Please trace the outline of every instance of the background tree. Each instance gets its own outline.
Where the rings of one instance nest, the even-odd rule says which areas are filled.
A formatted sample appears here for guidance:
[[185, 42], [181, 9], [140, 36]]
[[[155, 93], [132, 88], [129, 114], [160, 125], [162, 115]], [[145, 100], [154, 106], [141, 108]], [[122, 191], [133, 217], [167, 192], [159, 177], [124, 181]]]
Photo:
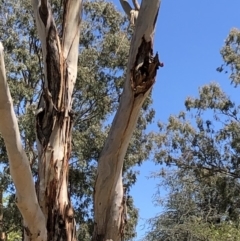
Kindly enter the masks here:
[[165, 198], [161, 192], [156, 197], [157, 204], [163, 206], [163, 210], [161, 214], [149, 220], [150, 230], [144, 240], [196, 240], [200, 241], [227, 240], [239, 240], [239, 197], [238, 193], [239, 189], [239, 184], [237, 180], [233, 180], [228, 176], [221, 174], [211, 175], [206, 169], [201, 176], [195, 175], [195, 172], [191, 170], [182, 170], [180, 167], [178, 170], [164, 171], [157, 176], [161, 181], [160, 185], [161, 189], [166, 188], [167, 194]]
[[[170, 116], [167, 124], [159, 123], [159, 133], [153, 137], [159, 150], [155, 156], [157, 162], [166, 165], [166, 170], [163, 170], [157, 174], [161, 181], [161, 186], [166, 187], [168, 192], [165, 202], [163, 201], [164, 210], [161, 214], [150, 220], [150, 230], [146, 237], [146, 240], [240, 240], [239, 227], [239, 205], [240, 151], [239, 147], [240, 121], [239, 116], [240, 106], [222, 91], [220, 87], [214, 83], [199, 88], [199, 98], [188, 97], [185, 102], [186, 109], [191, 113], [181, 112], [176, 116]], [[233, 29], [226, 40], [226, 44], [221, 51], [225, 63], [216, 70], [221, 71], [230, 72], [230, 80], [237, 86], [239, 82], [239, 30]], [[162, 201], [159, 195], [157, 195], [157, 201]]]
[[[6, 53], [7, 78], [15, 101], [14, 108], [18, 117], [21, 136], [18, 136], [18, 130], [11, 127], [16, 124], [13, 112], [9, 115], [12, 107], [3, 105], [10, 96], [7, 87], [4, 73], [3, 58], [1, 64], [1, 112], [7, 118], [1, 121], [1, 131], [6, 143], [16, 143], [7, 146], [11, 173], [16, 183], [18, 205], [24, 217], [25, 227], [25, 238], [29, 237], [33, 240], [46, 240], [46, 225], [49, 240], [57, 237], [63, 240], [75, 240], [75, 222], [72, 215], [72, 206], [69, 199], [68, 192], [72, 193], [73, 203], [78, 212], [74, 216], [78, 224], [78, 235], [88, 241], [93, 232], [92, 212], [90, 204], [97, 164], [103, 144], [109, 129], [106, 123], [107, 117], [115, 112], [118, 107], [119, 96], [122, 91], [123, 81], [127, 60], [128, 44], [131, 34], [127, 34], [128, 22], [117, 13], [113, 6], [102, 1], [92, 2], [85, 2], [82, 27], [83, 32], [79, 47], [76, 35], [72, 36], [74, 27], [79, 31], [79, 14], [82, 2], [65, 1], [63, 5], [56, 1], [51, 2], [51, 6], [45, 1], [41, 1], [41, 5], [37, 7], [37, 2], [33, 2], [41, 41], [37, 39], [33, 19], [32, 6], [26, 1], [22, 1], [21, 6], [15, 1], [9, 1], [1, 5], [2, 17], [1, 28], [4, 34], [2, 38]], [[126, 124], [131, 124], [125, 144], [128, 144], [143, 101], [147, 98], [153, 84], [159, 62], [157, 56], [152, 59], [152, 36], [160, 1], [155, 1], [150, 4], [143, 2], [142, 19], [150, 13], [149, 24], [154, 27], [150, 29], [144, 24], [136, 24], [128, 70], [125, 83], [125, 99], [120, 98], [120, 103], [124, 103], [129, 99], [137, 107], [137, 111], [129, 114], [134, 116], [134, 121]], [[135, 163], [140, 164], [148, 155], [147, 142], [144, 132], [147, 122], [151, 121], [154, 113], [149, 107], [150, 99], [145, 104], [133, 138], [129, 145], [124, 167], [122, 167], [127, 145], [125, 145], [121, 157], [120, 173], [124, 171], [124, 184], [127, 196], [130, 187], [135, 182], [136, 174], [130, 169]], [[100, 237], [104, 240], [112, 236], [114, 240], [119, 240], [123, 233], [123, 225], [125, 221], [121, 208], [114, 213], [119, 221], [115, 224], [115, 231], [107, 230], [107, 223], [101, 223], [105, 230], [95, 227], [95, 239]], [[28, 195], [34, 194], [34, 188], [32, 180], [37, 180], [37, 192], [40, 198], [41, 211], [37, 206], [35, 194], [30, 201], [28, 207], [36, 208], [40, 219], [34, 219], [37, 223], [31, 222], [33, 210], [26, 214], [24, 207]], [[130, 239], [134, 234], [134, 226], [136, 222], [137, 214], [134, 208], [128, 213], [132, 218], [125, 232]], [[120, 184], [117, 189], [119, 193], [118, 202], [119, 208], [124, 206], [122, 189]], [[37, 120], [38, 153], [36, 147], [34, 128], [34, 114]], [[1, 141], [4, 168], [8, 169], [6, 151]], [[77, 70], [72, 63], [78, 60], [79, 64], [78, 76], [72, 77]], [[74, 82], [77, 77], [76, 87], [73, 92], [73, 85], [65, 86], [63, 80], [68, 84]], [[73, 154], [68, 165], [71, 142], [73, 142]], [[26, 190], [27, 186], [23, 176], [29, 178], [30, 192]], [[11, 158], [11, 152], [15, 146], [18, 153]], [[127, 197], [127, 204], [133, 206], [131, 197]], [[29, 172], [28, 159], [33, 173], [33, 179]], [[133, 73], [129, 71], [133, 65], [137, 65]], [[61, 140], [62, 145], [55, 146], [57, 140]], [[20, 160], [24, 157], [25, 169]], [[19, 137], [11, 138], [10, 132]], [[21, 138], [26, 157], [20, 144]], [[80, 51], [80, 56], [76, 57], [78, 47]], [[101, 212], [108, 214], [108, 210], [103, 209]], [[73, 132], [73, 141], [71, 141], [71, 128]], [[68, 176], [68, 167], [70, 182], [67, 186]], [[111, 209], [112, 203], [108, 203], [107, 207]], [[18, 169], [15, 177], [14, 168]], [[4, 190], [9, 190], [11, 183]], [[39, 95], [42, 86], [44, 91]], [[22, 175], [18, 167], [23, 169]], [[71, 93], [75, 98], [72, 102]], [[89, 23], [95, 21], [95, 26]], [[64, 129], [68, 122], [70, 126]], [[23, 194], [24, 189], [29, 194]], [[58, 193], [60, 198], [55, 200]], [[7, 177], [4, 172], [4, 181]], [[40, 214], [42, 209], [44, 217]], [[67, 32], [70, 27], [72, 32]], [[37, 107], [38, 97], [40, 101]], [[75, 15], [77, 21], [73, 20]], [[123, 124], [127, 123], [121, 120]], [[46, 31], [42, 32], [45, 27]]]

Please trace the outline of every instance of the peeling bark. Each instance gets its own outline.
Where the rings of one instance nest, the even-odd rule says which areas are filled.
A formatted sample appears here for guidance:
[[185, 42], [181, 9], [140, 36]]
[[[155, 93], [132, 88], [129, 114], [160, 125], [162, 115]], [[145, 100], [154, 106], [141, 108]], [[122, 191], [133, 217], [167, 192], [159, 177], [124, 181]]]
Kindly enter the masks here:
[[[61, 36], [59, 37], [48, 0], [32, 0], [38, 32], [42, 45], [44, 72], [44, 81], [43, 92], [36, 113], [36, 130], [39, 158], [39, 168], [38, 193], [36, 194], [33, 180], [28, 159], [22, 146], [17, 121], [14, 111], [11, 96], [7, 85], [3, 55], [3, 48], [0, 43], [0, 130], [5, 142], [9, 158], [11, 175], [16, 188], [17, 205], [23, 217], [25, 226], [25, 241], [50, 241], [54, 240], [63, 241], [76, 241], [74, 213], [69, 197], [68, 186], [68, 163], [71, 153], [71, 135], [73, 122], [72, 105], [72, 94], [77, 75], [78, 48], [80, 29], [80, 18], [82, 6], [82, 0], [63, 0], [64, 8]], [[92, 241], [120, 241], [124, 236], [124, 229], [126, 222], [127, 211], [124, 197], [122, 179], [122, 171], [124, 158], [143, 103], [147, 97], [155, 81], [158, 67], [162, 65], [158, 58], [158, 54], [153, 55], [153, 37], [161, 0], [143, 0], [141, 6], [134, 0], [135, 10], [133, 10], [126, 0], [120, 0], [129, 17], [134, 17], [135, 29], [131, 44], [126, 78], [119, 106], [107, 139], [99, 159], [94, 194], [95, 225]], [[137, 10], [137, 15], [131, 12]]]
[[42, 44], [44, 71], [44, 81], [43, 92], [36, 113], [36, 129], [39, 158], [39, 168], [38, 193], [39, 205], [36, 193], [28, 159], [22, 147], [17, 121], [13, 108], [11, 96], [7, 85], [5, 71], [3, 56], [3, 48], [0, 44], [0, 113], [2, 117], [0, 120], [0, 130], [5, 142], [8, 153], [11, 174], [17, 191], [16, 200], [19, 209], [24, 219], [24, 240], [39, 241], [55, 240], [72, 241], [76, 240], [74, 213], [71, 204], [68, 191], [68, 163], [71, 152], [71, 134], [73, 121], [72, 106], [72, 94], [77, 75], [77, 70], [78, 50], [80, 30], [80, 19], [82, 7], [82, 0], [64, 0], [64, 9], [62, 29], [62, 38], [59, 37], [48, 0], [32, 0], [33, 7], [39, 36]]
[[45, 77], [42, 97], [40, 98], [36, 119], [36, 125], [38, 146], [39, 158], [39, 182], [38, 194], [39, 202], [45, 216], [48, 235], [48, 240], [55, 240], [72, 241], [76, 240], [74, 213], [70, 201], [68, 189], [68, 164], [71, 153], [71, 136], [73, 120], [72, 109], [72, 94], [77, 74], [78, 49], [80, 29], [80, 18], [82, 3], [80, 0], [65, 0], [62, 27], [62, 38], [59, 37], [51, 11], [50, 4], [44, 0], [41, 1], [40, 5], [34, 0], [33, 3], [38, 31], [39, 37], [42, 43], [43, 56], [44, 62], [44, 71]]
[[143, 103], [148, 95], [155, 81], [158, 67], [162, 65], [158, 58], [158, 53], [153, 57], [153, 39], [156, 21], [160, 5], [160, 0], [143, 0], [140, 9], [138, 19], [136, 23], [134, 34], [131, 43], [127, 72], [124, 88], [120, 101], [119, 107], [114, 119], [108, 136], [98, 162], [98, 168], [94, 194], [94, 203], [95, 223], [93, 241], [121, 241], [124, 235], [124, 209], [123, 205], [124, 201], [124, 197], [122, 179], [122, 170], [125, 155]]
[[134, 96], [136, 97], [140, 94], [144, 94], [151, 88], [155, 81], [155, 77], [158, 69], [160, 65], [160, 62], [158, 58], [158, 54], [157, 53], [154, 57], [153, 55], [152, 42], [146, 42], [143, 36], [142, 41], [142, 42], [139, 48], [133, 68], [131, 70], [131, 86], [134, 92]]

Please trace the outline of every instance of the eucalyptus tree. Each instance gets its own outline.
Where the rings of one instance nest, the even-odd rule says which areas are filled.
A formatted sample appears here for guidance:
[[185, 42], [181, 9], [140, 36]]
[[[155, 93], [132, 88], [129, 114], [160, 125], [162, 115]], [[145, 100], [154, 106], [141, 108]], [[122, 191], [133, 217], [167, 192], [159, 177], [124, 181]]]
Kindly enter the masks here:
[[150, 230], [146, 237], [146, 240], [207, 240], [211, 241], [216, 240], [239, 240], [239, 207], [240, 197], [239, 192], [240, 164], [239, 160], [240, 106], [233, 102], [230, 97], [223, 92], [218, 84], [212, 83], [200, 88], [198, 98], [188, 97], [185, 102], [186, 107], [190, 114], [183, 111], [176, 116], [172, 115], [169, 118], [167, 124], [159, 123], [159, 133], [151, 135], [155, 142], [158, 150], [155, 153], [155, 159], [157, 163], [165, 164], [167, 168], [162, 170], [156, 174], [160, 181], [160, 187], [168, 189], [166, 197], [156, 196], [157, 203], [163, 207], [163, 212], [150, 220]]
[[[207, 240], [211, 241], [216, 240], [239, 240], [239, 209], [240, 197], [239, 193], [240, 163], [240, 107], [238, 100], [234, 100], [232, 96], [227, 95], [217, 83], [211, 83], [199, 88], [199, 97], [189, 97], [185, 100], [185, 104], [187, 111], [183, 111], [176, 115], [171, 115], [166, 123], [159, 123], [159, 130], [158, 134], [153, 134], [157, 148], [155, 155], [155, 160], [159, 163], [164, 164], [168, 167], [168, 171], [162, 170], [156, 175], [160, 178], [161, 186], [167, 187], [168, 193], [163, 206], [163, 212], [150, 220], [150, 230], [146, 237], [146, 240]], [[230, 80], [237, 87], [240, 82], [240, 60], [239, 56], [240, 32], [238, 29], [232, 29], [227, 39], [221, 53], [225, 64], [216, 69], [221, 72], [230, 73]], [[158, 195], [156, 201], [162, 201]]]
[[[112, 77], [107, 70], [97, 68], [98, 63], [107, 68], [120, 64], [113, 61], [112, 65], [96, 57], [104, 53], [104, 46], [100, 49], [89, 49], [91, 41], [95, 41], [96, 31], [87, 31], [80, 37], [81, 21], [82, 1], [70, 0], [52, 2], [33, 0], [32, 5], [34, 12], [35, 23], [40, 41], [33, 36], [36, 32], [32, 21], [24, 32], [19, 32], [17, 26], [21, 29], [21, 23], [17, 22], [15, 31], [7, 30], [8, 38], [3, 42], [7, 49], [12, 49], [6, 60], [8, 64], [13, 57], [12, 65], [6, 65], [15, 69], [15, 74], [10, 73], [6, 75], [2, 43], [0, 54], [0, 110], [2, 118], [0, 120], [0, 130], [6, 147], [10, 169], [10, 173], [16, 189], [16, 202], [24, 221], [24, 240], [76, 240], [76, 225], [73, 207], [70, 200], [71, 185], [68, 185], [69, 169], [76, 173], [76, 169], [69, 166], [72, 150], [72, 132], [79, 136], [78, 131], [85, 128], [87, 124], [82, 124], [81, 120], [92, 122], [93, 117], [106, 108], [113, 107], [108, 113], [117, 109], [114, 119], [108, 134], [103, 134], [100, 138], [106, 137], [105, 143], [99, 156], [94, 155], [97, 151], [93, 149], [93, 156], [88, 158], [97, 160], [97, 170], [95, 183], [92, 187], [94, 194], [94, 227], [91, 236], [92, 240], [122, 240], [126, 224], [126, 197], [124, 193], [122, 177], [124, 159], [140, 113], [145, 101], [148, 97], [154, 83], [158, 67], [162, 65], [159, 60], [157, 54], [153, 56], [153, 40], [156, 22], [160, 5], [160, 0], [149, 1], [143, 0], [140, 7], [134, 0], [135, 10], [128, 15], [134, 14], [134, 28], [130, 47], [126, 72], [124, 78], [123, 90], [119, 98], [119, 105], [114, 103], [108, 104], [108, 95], [112, 94], [107, 89], [101, 93], [92, 90], [91, 81], [87, 82], [86, 68], [91, 73], [98, 73], [90, 77], [107, 80]], [[20, 74], [26, 83], [13, 93], [27, 89], [31, 86], [27, 96], [22, 91], [25, 106], [29, 114], [28, 118], [24, 118], [23, 125], [18, 126], [16, 115], [22, 115], [17, 110], [22, 108], [23, 102], [13, 103], [6, 78], [18, 79]], [[22, 9], [19, 13], [6, 4], [1, 7], [1, 11], [5, 5], [6, 14], [1, 16], [6, 21], [10, 19], [7, 13], [23, 14], [24, 21], [31, 21], [26, 17], [31, 9], [30, 3], [26, 2], [26, 9]], [[25, 41], [25, 34], [28, 29], [31, 34], [29, 50], [38, 52], [34, 59], [29, 59], [29, 54], [17, 48]], [[26, 146], [35, 147], [35, 142], [27, 137], [33, 137], [33, 128], [22, 132], [22, 128], [28, 124], [33, 127], [35, 121], [31, 118], [34, 111], [35, 117], [37, 152], [25, 152]], [[89, 97], [82, 104], [81, 108], [74, 103], [73, 93], [80, 99], [83, 95]], [[89, 133], [89, 142], [93, 141], [98, 133], [93, 125], [85, 134]], [[78, 68], [79, 50], [86, 51], [82, 64]], [[38, 104], [34, 107], [31, 95], [35, 98], [40, 91]], [[106, 57], [118, 60], [113, 55], [121, 49], [114, 49], [110, 56], [105, 53]], [[103, 26], [109, 23], [106, 14], [101, 20]], [[93, 55], [92, 69], [89, 68], [89, 53]], [[126, 38], [122, 35], [114, 39], [126, 43]], [[19, 37], [19, 43], [12, 45], [11, 38]], [[74, 120], [79, 120], [80, 129], [74, 129]], [[121, 88], [117, 84], [120, 78], [115, 78], [117, 94]], [[101, 95], [103, 99], [97, 100], [93, 93]], [[115, 31], [112, 25], [107, 39]], [[31, 68], [22, 68], [27, 63], [32, 63]], [[126, 61], [127, 57], [122, 55], [122, 66]], [[36, 189], [34, 183], [34, 175], [37, 175]], [[82, 77], [75, 83], [80, 71]], [[108, 9], [108, 5], [102, 11], [103, 15]], [[78, 141], [77, 145], [82, 147], [84, 143]], [[82, 88], [75, 91], [75, 84]], [[75, 185], [79, 176], [75, 175]], [[83, 42], [79, 46], [79, 37]], [[94, 21], [97, 15], [92, 14]], [[142, 136], [141, 131], [135, 134]], [[39, 71], [31, 71], [38, 67]], [[73, 108], [81, 113], [73, 112]], [[128, 1], [123, 1], [125, 7]], [[106, 116], [101, 118], [103, 123]], [[102, 145], [98, 143], [98, 149]], [[101, 105], [102, 101], [106, 106]], [[145, 125], [140, 122], [138, 125]]]
[[197, 174], [195, 170], [187, 169], [175, 168], [175, 170], [165, 170], [156, 174], [155, 177], [159, 178], [161, 189], [167, 188], [167, 195], [163, 196], [161, 192], [156, 197], [156, 203], [162, 207], [162, 212], [149, 220], [149, 231], [144, 240], [154, 241], [158, 240], [161, 241], [166, 240], [170, 241], [179, 240], [213, 241], [222, 240], [220, 241], [231, 240], [239, 240], [240, 231], [239, 230], [239, 197], [238, 193], [239, 189], [239, 185], [238, 180], [221, 173], [212, 174], [207, 170], [199, 170]]

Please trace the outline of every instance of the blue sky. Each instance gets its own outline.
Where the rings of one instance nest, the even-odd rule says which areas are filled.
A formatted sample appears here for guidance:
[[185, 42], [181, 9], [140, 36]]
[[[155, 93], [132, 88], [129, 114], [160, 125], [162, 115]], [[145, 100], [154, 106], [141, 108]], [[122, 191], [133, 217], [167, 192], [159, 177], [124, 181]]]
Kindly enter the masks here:
[[[236, 27], [240, 27], [240, 0], [203, 0], [199, 1], [183, 0], [162, 0], [160, 12], [158, 19], [155, 38], [155, 45], [154, 50], [159, 52], [161, 61], [166, 65], [159, 70], [156, 83], [153, 92], [154, 107], [156, 111], [155, 123], [150, 128], [157, 131], [156, 124], [158, 120], [167, 121], [170, 114], [177, 114], [180, 110], [184, 110], [184, 101], [187, 96], [197, 96], [198, 88], [203, 85], [212, 82], [218, 82], [223, 89], [237, 100], [237, 95], [240, 89], [231, 86], [227, 74], [217, 72], [216, 68], [220, 66], [223, 62], [220, 53], [220, 51], [231, 28]], [[133, 195], [135, 203], [140, 212], [140, 217], [139, 224], [137, 228], [138, 236], [137, 240], [142, 237], [146, 229], [145, 224], [147, 219], [157, 214], [162, 209], [159, 207], [155, 207], [152, 201], [153, 195], [156, 191], [157, 180], [149, 179], [150, 173], [158, 170], [161, 166], [156, 166], [153, 162], [148, 161], [139, 168], [140, 172], [137, 183], [132, 190], [131, 194]], [[117, 7], [122, 11], [119, 1], [113, 0]]]

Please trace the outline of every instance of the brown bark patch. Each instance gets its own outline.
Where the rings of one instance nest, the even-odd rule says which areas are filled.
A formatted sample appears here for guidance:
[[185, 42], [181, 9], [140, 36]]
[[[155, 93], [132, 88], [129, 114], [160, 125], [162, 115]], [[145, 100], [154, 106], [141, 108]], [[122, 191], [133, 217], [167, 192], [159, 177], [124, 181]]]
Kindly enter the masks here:
[[47, 24], [47, 22], [49, 15], [49, 11], [48, 13], [49, 9], [48, 11], [47, 1], [41, 1], [41, 4], [39, 8], [39, 14], [41, 18], [41, 19], [46, 27]]
[[153, 57], [152, 41], [147, 42], [143, 36], [142, 41], [142, 42], [138, 50], [138, 51], [134, 65], [134, 66], [131, 71], [131, 85], [133, 90], [135, 94], [133, 95], [136, 97], [140, 94], [144, 94], [151, 88], [155, 81], [155, 79], [159, 66], [162, 66], [159, 60], [158, 53], [154, 56]]
[[55, 24], [52, 22], [49, 28], [48, 35], [46, 41], [46, 47], [47, 51], [46, 58], [47, 77], [48, 89], [51, 95], [52, 100], [55, 105], [55, 107], [58, 102], [58, 95], [60, 90], [61, 84], [62, 75], [61, 71], [61, 52], [59, 44], [57, 32]]
[[120, 210], [121, 216], [120, 231], [120, 235], [122, 239], [123, 240], [124, 240], [125, 230], [125, 228], [127, 224], [127, 198], [125, 194], [124, 193], [121, 207], [121, 212]]

